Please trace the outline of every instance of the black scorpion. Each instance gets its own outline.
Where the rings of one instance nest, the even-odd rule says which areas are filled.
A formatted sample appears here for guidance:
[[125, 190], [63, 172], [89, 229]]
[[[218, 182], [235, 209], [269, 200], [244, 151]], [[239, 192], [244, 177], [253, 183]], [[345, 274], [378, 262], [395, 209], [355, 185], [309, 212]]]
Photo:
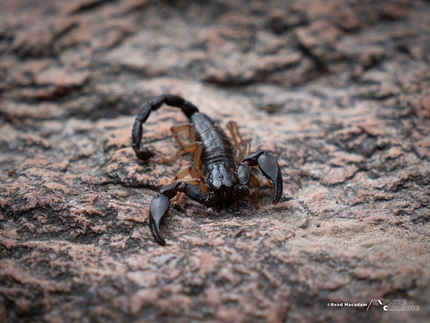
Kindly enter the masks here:
[[[140, 148], [143, 129], [141, 124], [145, 123], [151, 112], [157, 110], [164, 104], [181, 109], [191, 122], [172, 126], [171, 130], [180, 147], [176, 154], [166, 162], [171, 162], [185, 152], [194, 152], [194, 164], [183, 169], [178, 173], [171, 184], [163, 187], [152, 201], [150, 205], [149, 224], [155, 239], [160, 245], [166, 245], [160, 231], [160, 222], [168, 212], [171, 200], [179, 193], [184, 193], [195, 201], [209, 207], [225, 202], [239, 199], [250, 194], [248, 186], [250, 182], [256, 186], [255, 195], [255, 203], [258, 204], [259, 181], [250, 171], [251, 166], [258, 166], [260, 170], [274, 185], [274, 195], [272, 203], [277, 204], [281, 197], [283, 190], [283, 183], [279, 166], [277, 160], [270, 151], [262, 150], [249, 154], [249, 145], [244, 142], [238, 131], [238, 125], [234, 122], [229, 122], [227, 126], [233, 139], [233, 144], [229, 139], [224, 131], [206, 115], [202, 113], [191, 103], [176, 95], [163, 95], [155, 98], [144, 106], [137, 116], [132, 129], [132, 146], [137, 157], [142, 160], [146, 160], [156, 155], [146, 148]], [[183, 144], [177, 133], [188, 130], [191, 143]], [[181, 180], [188, 175], [192, 175], [190, 180]]]

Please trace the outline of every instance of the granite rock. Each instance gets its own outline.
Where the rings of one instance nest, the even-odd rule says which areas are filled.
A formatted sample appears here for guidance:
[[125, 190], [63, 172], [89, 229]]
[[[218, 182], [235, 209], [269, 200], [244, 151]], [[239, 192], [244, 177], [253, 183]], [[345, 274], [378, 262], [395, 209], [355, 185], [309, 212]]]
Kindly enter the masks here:
[[[427, 322], [430, 315], [430, 138], [430, 2], [422, 0], [251, 1], [167, 1], [133, 0], [1, 1], [0, 5], [0, 322]], [[170, 126], [187, 120], [177, 109], [164, 107], [152, 114], [145, 125], [143, 143], [158, 153], [147, 162], [138, 161], [131, 148], [131, 127], [138, 109], [151, 97], [166, 93], [180, 94], [225, 127], [227, 120], [235, 120], [252, 150], [269, 149], [278, 157], [284, 181], [284, 195], [276, 206], [270, 204], [272, 189], [261, 175], [260, 209], [255, 209], [250, 198], [210, 209], [183, 197], [173, 205], [161, 228], [168, 244], [162, 248], [155, 243], [148, 226], [148, 206], [153, 196], [183, 167], [192, 163], [191, 155], [182, 157], [167, 166], [162, 159], [173, 154], [178, 147], [170, 135]], [[410, 305], [420, 305], [420, 311], [384, 312], [377, 299], [404, 299]]]

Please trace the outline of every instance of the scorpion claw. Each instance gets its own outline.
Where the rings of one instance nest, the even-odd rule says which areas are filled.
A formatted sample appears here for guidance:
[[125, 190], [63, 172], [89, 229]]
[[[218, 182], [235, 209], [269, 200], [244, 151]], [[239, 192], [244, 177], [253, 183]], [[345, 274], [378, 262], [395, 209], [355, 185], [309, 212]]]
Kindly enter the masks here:
[[278, 164], [277, 160], [273, 154], [269, 151], [265, 151], [257, 157], [257, 163], [262, 173], [273, 182], [274, 186], [274, 196], [272, 202], [273, 204], [277, 204], [282, 196], [283, 188], [283, 183], [280, 168]]
[[162, 219], [168, 212], [170, 204], [170, 200], [163, 194], [159, 194], [152, 200], [150, 205], [149, 222], [150, 227], [156, 241], [161, 245], [165, 245], [166, 243], [161, 234], [160, 229], [160, 222]]
[[248, 171], [245, 169], [250, 166], [254, 166], [258, 165], [260, 170], [264, 176], [271, 180], [274, 185], [274, 196], [272, 202], [273, 204], [277, 204], [282, 196], [283, 190], [283, 182], [281, 173], [279, 165], [275, 156], [269, 151], [262, 150], [251, 154], [246, 157], [240, 164], [238, 170], [239, 177], [242, 184], [249, 181], [249, 176]]

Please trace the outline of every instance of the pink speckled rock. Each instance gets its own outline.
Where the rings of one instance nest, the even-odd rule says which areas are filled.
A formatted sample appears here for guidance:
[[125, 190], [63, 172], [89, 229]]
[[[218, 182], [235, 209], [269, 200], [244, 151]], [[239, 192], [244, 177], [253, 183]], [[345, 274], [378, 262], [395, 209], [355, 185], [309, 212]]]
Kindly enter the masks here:
[[[105, 1], [98, 0], [46, 1], [2, 0], [0, 10], [0, 322], [275, 322], [427, 322], [430, 315], [430, 140], [430, 31], [430, 2], [421, 0], [372, 0], [363, 2], [350, 0], [161, 1], [143, 0]], [[169, 132], [172, 124], [187, 121], [177, 109], [164, 107], [150, 116], [144, 127], [143, 143], [158, 154], [147, 162], [138, 161], [131, 147], [131, 128], [137, 111], [149, 97], [166, 93], [180, 94], [223, 126], [229, 119], [237, 122], [245, 139], [251, 141], [252, 150], [269, 149], [278, 157], [284, 181], [284, 195], [275, 207], [270, 203], [272, 191], [263, 176], [259, 210], [249, 197], [230, 205], [209, 209], [183, 196], [172, 206], [161, 230], [168, 243], [162, 248], [155, 243], [148, 225], [149, 203], [160, 188], [193, 160], [187, 155], [166, 166], [162, 161], [178, 149]], [[420, 305], [420, 311], [389, 312], [370, 301], [380, 299], [404, 299], [410, 305]]]

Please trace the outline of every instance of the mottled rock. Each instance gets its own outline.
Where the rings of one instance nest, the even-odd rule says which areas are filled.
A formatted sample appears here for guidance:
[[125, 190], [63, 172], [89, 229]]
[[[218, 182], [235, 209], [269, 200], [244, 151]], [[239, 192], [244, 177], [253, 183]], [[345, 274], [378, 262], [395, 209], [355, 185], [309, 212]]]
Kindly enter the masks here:
[[[207, 1], [203, 2], [131, 0], [0, 1], [0, 261], [0, 322], [425, 322], [430, 315], [430, 256], [429, 252], [430, 188], [430, 100], [429, 35], [430, 5], [429, 1], [387, 0], [368, 1], [336, 0]], [[251, 197], [228, 205], [207, 208], [182, 195], [172, 207], [161, 228], [168, 245], [161, 247], [155, 243], [148, 226], [149, 204], [161, 186], [168, 184], [178, 171], [193, 161], [187, 154], [168, 165], [162, 162], [179, 148], [169, 133], [171, 125], [188, 121], [176, 108], [164, 107], [152, 114], [144, 125], [143, 144], [158, 154], [146, 162], [137, 160], [131, 146], [131, 129], [136, 113], [149, 98], [165, 93], [180, 94], [225, 127], [227, 120], [236, 121], [245, 140], [251, 142], [252, 150], [269, 149], [277, 156], [283, 177], [284, 195], [276, 206], [271, 205], [272, 188], [261, 174], [255, 173], [261, 181], [260, 208], [255, 210]], [[400, 299], [420, 307], [419, 311], [384, 311], [377, 300]]]

